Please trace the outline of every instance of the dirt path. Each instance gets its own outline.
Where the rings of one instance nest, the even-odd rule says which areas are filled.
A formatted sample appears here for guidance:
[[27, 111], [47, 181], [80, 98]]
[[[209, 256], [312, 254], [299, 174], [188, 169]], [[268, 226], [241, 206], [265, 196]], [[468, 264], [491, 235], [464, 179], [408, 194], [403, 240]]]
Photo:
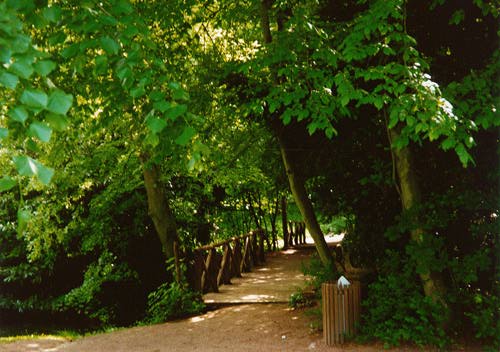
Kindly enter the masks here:
[[[138, 352], [197, 351], [350, 351], [372, 352], [384, 350], [382, 345], [345, 345], [341, 348], [328, 347], [323, 343], [321, 334], [311, 328], [313, 319], [300, 310], [291, 310], [286, 303], [289, 294], [295, 291], [296, 287], [304, 283], [305, 278], [300, 271], [301, 262], [307, 259], [313, 250], [289, 251], [270, 254], [265, 267], [258, 268], [252, 273], [245, 274], [245, 280], [233, 280], [233, 285], [223, 286], [219, 295], [209, 294], [204, 297], [207, 301], [224, 305], [223, 307], [192, 318], [150, 326], [136, 327], [87, 337], [72, 341], [48, 339], [25, 340], [12, 343], [0, 344], [0, 352], [70, 352], [74, 351], [105, 352], [133, 351]], [[396, 351], [422, 351], [414, 348], [401, 348]]]
[[242, 273], [242, 278], [231, 278], [231, 285], [222, 285], [219, 289], [220, 293], [208, 293], [203, 296], [204, 301], [208, 304], [226, 304], [249, 303], [287, 303], [291, 294], [301, 288], [305, 286], [306, 277], [302, 274], [301, 269], [302, 263], [307, 263], [314, 250], [311, 246], [301, 250], [291, 249], [284, 251], [267, 253], [266, 258], [266, 262], [264, 266], [260, 266], [253, 268], [252, 272], [246, 273]]
[[286, 304], [278, 303], [257, 303], [230, 306], [188, 319], [145, 327], [137, 327], [83, 338], [73, 342], [61, 343], [57, 346], [44, 344], [39, 341], [26, 341], [10, 344], [0, 345], [0, 351], [59, 352], [85, 351], [92, 352], [126, 352], [133, 351], [140, 352], [195, 351], [354, 351], [374, 352], [382, 350], [382, 346], [348, 346], [344, 349], [336, 348], [329, 348], [323, 344], [321, 336], [317, 333], [312, 332], [309, 327], [310, 319], [305, 316], [302, 311], [294, 311], [289, 309]]

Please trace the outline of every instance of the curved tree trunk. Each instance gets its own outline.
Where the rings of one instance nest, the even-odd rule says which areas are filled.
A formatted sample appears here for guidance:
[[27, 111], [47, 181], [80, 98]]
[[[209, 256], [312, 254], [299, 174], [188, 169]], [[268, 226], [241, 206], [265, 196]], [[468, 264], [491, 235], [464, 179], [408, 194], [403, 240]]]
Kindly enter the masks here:
[[314, 241], [318, 253], [323, 265], [328, 266], [332, 265], [334, 262], [332, 254], [329, 250], [325, 239], [314, 212], [311, 201], [307, 194], [303, 178], [298, 175], [286, 147], [282, 137], [278, 136], [281, 154], [292, 193], [309, 232]]
[[[286, 171], [293, 196], [309, 231], [315, 243], [316, 248], [323, 265], [329, 266], [335, 263], [332, 255], [329, 250], [323, 234], [321, 230], [313, 209], [312, 204], [308, 196], [305, 188], [304, 181], [296, 172], [293, 164], [287, 150], [281, 133], [277, 130], [277, 135], [279, 142], [281, 154]], [[268, 43], [272, 43], [272, 36], [270, 28], [269, 11], [273, 2], [272, 0], [261, 0], [261, 28], [264, 42]], [[278, 30], [282, 30], [282, 19], [278, 20]], [[287, 238], [285, 238], [285, 248], [287, 245]], [[284, 223], [284, 232], [287, 226]], [[275, 81], [277, 82], [276, 76]]]
[[[410, 145], [400, 149], [394, 148], [392, 150], [395, 166], [399, 180], [400, 195], [403, 211], [409, 210], [421, 201], [421, 193], [415, 171], [415, 167], [410, 147]], [[422, 282], [425, 295], [445, 304], [444, 299], [446, 292], [446, 287], [441, 273], [428, 271], [428, 272], [419, 274], [420, 278]], [[419, 243], [423, 243], [424, 229], [420, 226], [410, 232], [411, 240]], [[394, 127], [396, 128], [389, 129], [390, 140], [393, 141], [399, 138], [400, 134], [399, 126]], [[417, 223], [420, 220], [416, 219]]]
[[152, 219], [158, 236], [162, 245], [163, 253], [167, 259], [174, 257], [174, 243], [177, 238], [177, 227], [174, 215], [169, 205], [161, 184], [158, 168], [156, 165], [148, 165], [143, 162], [143, 170], [144, 182], [147, 194], [148, 208], [149, 215]]

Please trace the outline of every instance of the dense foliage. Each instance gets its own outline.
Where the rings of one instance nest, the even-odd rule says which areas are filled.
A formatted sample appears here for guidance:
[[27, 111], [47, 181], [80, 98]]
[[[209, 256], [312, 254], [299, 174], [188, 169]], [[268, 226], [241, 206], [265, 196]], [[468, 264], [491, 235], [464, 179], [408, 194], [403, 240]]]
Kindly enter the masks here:
[[144, 319], [155, 322], [200, 311], [199, 295], [175, 280], [170, 266], [175, 242], [185, 254], [200, 245], [262, 227], [272, 234], [269, 246], [275, 248], [284, 204], [288, 202], [288, 219], [304, 218], [316, 242], [320, 259], [308, 270], [321, 282], [336, 275], [329, 264], [342, 259], [322, 252], [321, 231], [346, 233], [343, 247], [354, 265], [370, 268], [375, 274], [366, 280], [366, 304], [362, 332], [391, 344], [405, 342], [442, 345], [461, 335], [500, 347], [499, 169], [499, 8], [495, 1], [405, 1], [401, 0], [315, 1], [136, 1], [6, 0], [0, 4], [0, 317], [68, 314], [99, 325], [129, 324]]

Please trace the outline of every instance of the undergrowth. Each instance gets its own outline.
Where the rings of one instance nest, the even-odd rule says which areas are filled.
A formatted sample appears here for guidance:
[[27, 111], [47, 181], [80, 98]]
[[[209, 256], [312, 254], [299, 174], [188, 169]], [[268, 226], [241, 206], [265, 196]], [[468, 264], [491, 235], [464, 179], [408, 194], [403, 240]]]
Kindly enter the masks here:
[[205, 310], [205, 305], [202, 300], [201, 293], [190, 290], [186, 284], [172, 282], [174, 283], [166, 283], [161, 285], [155, 290], [148, 295], [147, 314], [144, 322], [150, 324], [159, 323], [200, 313]]

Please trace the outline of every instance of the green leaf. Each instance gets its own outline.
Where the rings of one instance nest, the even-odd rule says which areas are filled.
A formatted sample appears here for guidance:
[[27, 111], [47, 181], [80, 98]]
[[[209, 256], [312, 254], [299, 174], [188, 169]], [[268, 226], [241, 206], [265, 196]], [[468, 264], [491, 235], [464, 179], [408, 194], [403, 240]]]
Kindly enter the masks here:
[[270, 113], [274, 113], [276, 111], [279, 106], [279, 102], [278, 102], [275, 100], [271, 100], [269, 103], [269, 111]]
[[145, 143], [150, 145], [154, 147], [158, 145], [159, 143], [159, 138], [157, 134], [155, 133], [148, 133], [145, 139]]
[[179, 89], [174, 91], [172, 97], [175, 100], [189, 101], [190, 97], [188, 93], [182, 89]]
[[465, 147], [462, 143], [459, 143], [455, 148], [455, 152], [456, 152], [463, 166], [466, 167], [470, 161], [471, 162], [473, 163], [473, 160], [471, 156], [468, 152]]
[[10, 177], [9, 176], [5, 176], [0, 179], [0, 192], [2, 192], [7, 191], [13, 188], [17, 183], [17, 182]]
[[51, 45], [63, 44], [66, 39], [66, 34], [62, 32], [61, 32], [51, 35], [48, 39], [48, 43]]
[[31, 176], [35, 175], [36, 170], [36, 164], [35, 166], [34, 160], [26, 156], [17, 156], [13, 158], [13, 160], [16, 168], [18, 172], [21, 176]]
[[448, 137], [448, 138], [444, 140], [441, 144], [442, 149], [446, 151], [447, 150], [448, 150], [454, 146], [455, 146], [456, 142], [454, 138], [452, 137]]
[[74, 57], [78, 52], [80, 48], [80, 44], [78, 43], [74, 43], [63, 49], [60, 55], [65, 59], [68, 59]]
[[349, 102], [350, 101], [350, 97], [345, 95], [343, 95], [340, 100], [341, 105], [345, 107]]
[[313, 120], [312, 122], [308, 124], [307, 128], [308, 128], [309, 135], [313, 135], [318, 128], [318, 124]]
[[125, 14], [129, 14], [133, 12], [134, 10], [133, 6], [129, 3], [129, 1], [120, 0], [120, 1], [114, 3], [114, 9], [119, 13]]
[[164, 93], [160, 91], [155, 90], [150, 93], [149, 96], [153, 101], [158, 102], [163, 101], [165, 98], [165, 93]]
[[69, 123], [68, 119], [64, 116], [57, 114], [50, 113], [46, 115], [45, 119], [49, 125], [50, 126], [55, 130], [58, 131], [62, 131], [68, 127]]
[[140, 31], [136, 26], [132, 25], [128, 25], [124, 31], [122, 33], [128, 38], [132, 38], [139, 33], [140, 33]]
[[9, 132], [7, 128], [0, 128], [0, 140], [7, 138]]
[[332, 139], [333, 136], [338, 134], [337, 130], [331, 126], [330, 126], [325, 129], [325, 135], [326, 135], [328, 139]]
[[133, 99], [134, 97], [134, 99], [144, 95], [146, 92], [144, 87], [143, 86], [139, 86], [130, 90], [130, 94]]
[[148, 128], [149, 128], [151, 132], [156, 134], [157, 133], [161, 132], [167, 125], [166, 121], [165, 120], [154, 117], [151, 117], [146, 120], [146, 124]]
[[43, 9], [42, 14], [45, 19], [50, 22], [56, 22], [60, 20], [61, 16], [61, 9], [57, 6], [51, 6]]
[[7, 72], [3, 72], [0, 76], [0, 84], [1, 84], [6, 87], [12, 89], [12, 90], [15, 89], [19, 81], [19, 78], [15, 75]]
[[17, 213], [17, 224], [18, 222], [17, 231], [18, 236], [21, 236], [25, 229], [31, 217], [31, 213], [27, 210], [23, 209], [19, 209]]
[[196, 131], [193, 127], [189, 126], [186, 126], [183, 131], [182, 134], [174, 141], [178, 144], [184, 146], [190, 141], [192, 137], [196, 135]]
[[28, 113], [24, 107], [20, 106], [14, 108], [9, 111], [9, 115], [12, 119], [21, 123], [22, 125], [27, 120], [29, 116]]
[[12, 53], [10, 49], [8, 48], [2, 47], [0, 51], [0, 62], [5, 63], [9, 63], [11, 59]]
[[34, 89], [25, 89], [20, 98], [20, 101], [24, 104], [30, 107], [37, 108], [44, 108], [46, 107], [48, 102], [48, 98], [46, 94], [42, 90]]
[[24, 176], [31, 176], [36, 175], [42, 183], [46, 185], [50, 183], [51, 178], [53, 177], [54, 171], [53, 169], [45, 167], [44, 165], [37, 161], [29, 157], [23, 155], [21, 156], [17, 156], [13, 158], [14, 163], [19, 175]]
[[33, 74], [34, 70], [31, 64], [31, 63], [24, 61], [15, 61], [9, 68], [13, 73], [25, 79], [29, 79], [29, 77]]
[[383, 103], [383, 98], [379, 96], [377, 96], [374, 101], [374, 104], [377, 109], [377, 110], [381, 110], [383, 106], [384, 102]]
[[177, 90], [181, 89], [181, 85], [177, 82], [169, 82], [168, 85], [172, 90]]
[[186, 112], [187, 112], [187, 105], [181, 104], [171, 107], [169, 110], [168, 109], [165, 113], [166, 117], [172, 120], [174, 120], [181, 116]]
[[105, 36], [100, 38], [101, 45], [104, 50], [109, 54], [111, 54], [116, 55], [118, 52], [120, 48], [119, 44], [113, 39], [108, 36]]
[[154, 109], [155, 109], [161, 112], [164, 112], [171, 108], [172, 108], [172, 104], [169, 102], [164, 100], [162, 101], [158, 101], [153, 104]]
[[16, 53], [26, 53], [30, 47], [31, 39], [28, 35], [21, 34], [17, 34], [14, 39], [11, 47], [13, 52]]
[[116, 26], [118, 23], [117, 19], [111, 16], [102, 16], [100, 20], [103, 24], [112, 26]]
[[286, 125], [290, 124], [292, 119], [292, 115], [290, 109], [287, 109], [283, 114], [281, 117], [282, 121], [283, 121], [284, 125]]
[[52, 130], [48, 125], [42, 122], [35, 121], [30, 125], [29, 130], [30, 135], [34, 136], [35, 137], [44, 142], [49, 142], [50, 138], [51, 138]]
[[49, 95], [48, 101], [47, 110], [57, 114], [64, 115], [67, 113], [72, 104], [73, 98], [72, 94], [67, 94], [60, 90], [55, 90]]
[[122, 80], [130, 79], [133, 75], [133, 73], [129, 66], [123, 66], [118, 69], [116, 75], [117, 73], [118, 78], [119, 78]]
[[46, 76], [56, 68], [56, 63], [52, 61], [48, 60], [42, 60], [44, 61], [39, 61], [34, 64], [35, 71], [44, 78]]
[[37, 143], [32, 139], [28, 139], [26, 142], [25, 147], [26, 145], [26, 150], [32, 152], [36, 153], [40, 153], [41, 151], [38, 143]]
[[464, 10], [460, 9], [462, 10], [456, 10], [452, 15], [449, 21], [449, 24], [457, 25], [461, 23], [464, 20], [465, 16]]
[[106, 55], [100, 55], [95, 58], [95, 73], [98, 74], [105, 74], [108, 68], [108, 59]]
[[400, 114], [402, 110], [401, 107], [397, 106], [396, 106], [392, 108], [390, 112], [389, 119], [388, 128], [390, 129], [396, 126], [398, 123], [400, 119]]

